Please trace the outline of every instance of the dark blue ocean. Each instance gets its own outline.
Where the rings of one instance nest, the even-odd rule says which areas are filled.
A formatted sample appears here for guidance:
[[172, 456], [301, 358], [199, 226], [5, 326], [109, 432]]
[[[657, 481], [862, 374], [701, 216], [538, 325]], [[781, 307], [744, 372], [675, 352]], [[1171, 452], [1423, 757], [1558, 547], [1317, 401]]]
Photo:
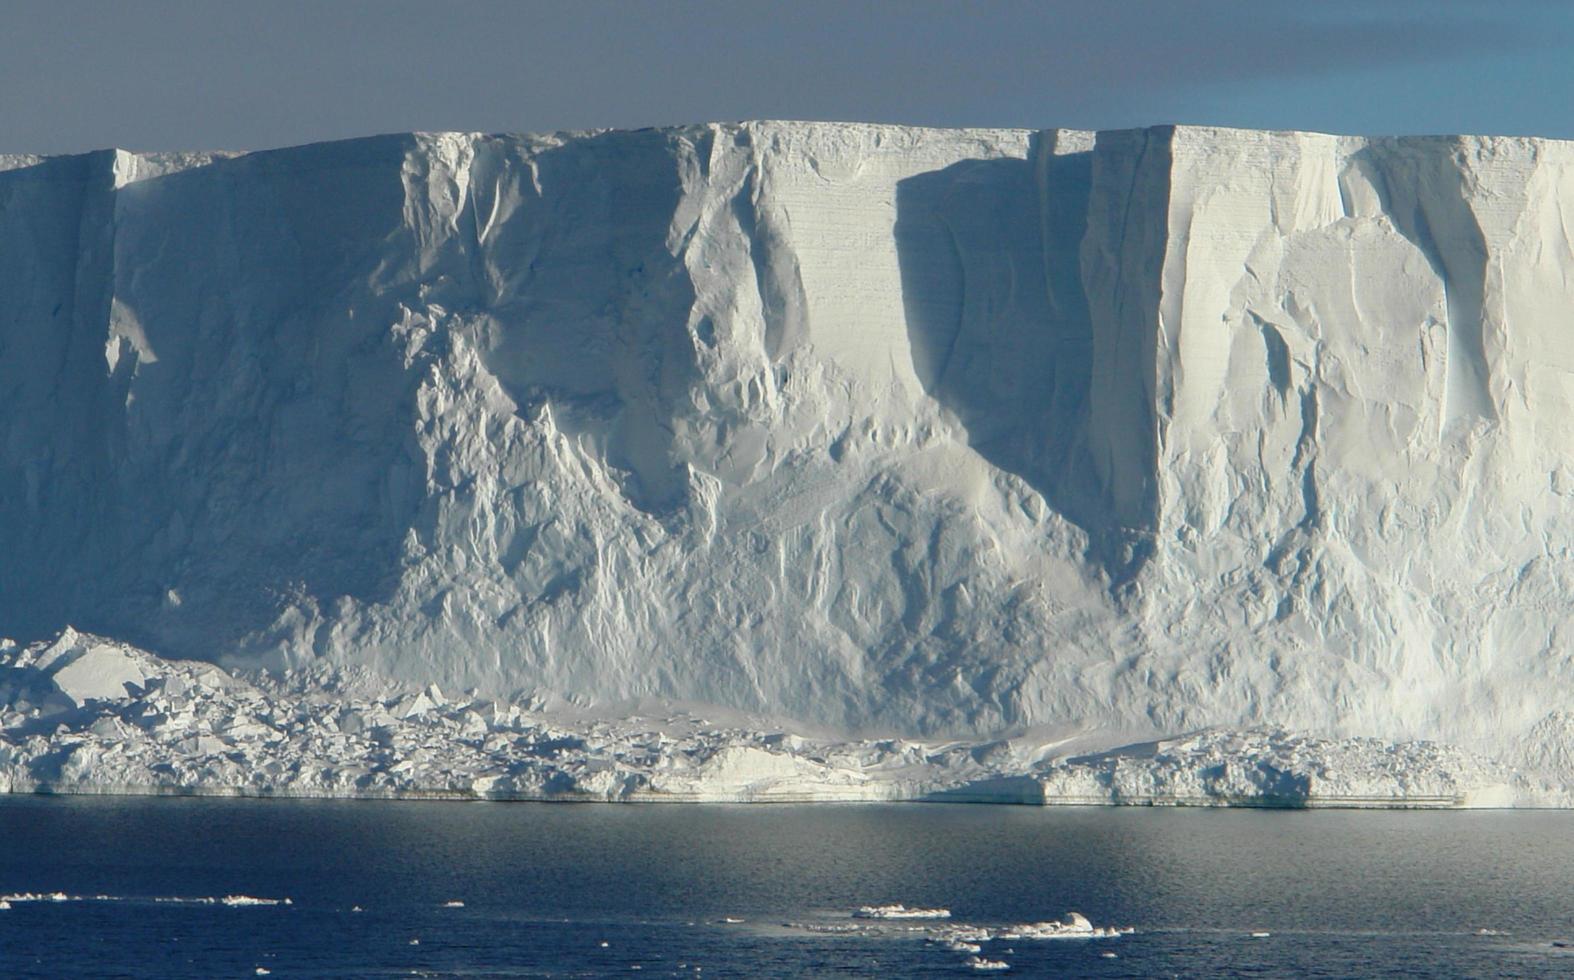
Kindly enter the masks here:
[[[953, 924], [1002, 925], [1051, 919], [1077, 909], [1098, 925], [1132, 926], [1136, 933], [1113, 939], [985, 942], [981, 956], [1033, 976], [1527, 976], [1574, 974], [1574, 911], [1574, 812], [1221, 811], [937, 805], [665, 806], [0, 797], [0, 892], [66, 894], [70, 901], [15, 901], [0, 916], [0, 976], [13, 977], [945, 976], [976, 975], [964, 955], [926, 940], [923, 930], [841, 933], [858, 905], [893, 902], [949, 908]], [[279, 900], [279, 905], [207, 904], [226, 895]]]

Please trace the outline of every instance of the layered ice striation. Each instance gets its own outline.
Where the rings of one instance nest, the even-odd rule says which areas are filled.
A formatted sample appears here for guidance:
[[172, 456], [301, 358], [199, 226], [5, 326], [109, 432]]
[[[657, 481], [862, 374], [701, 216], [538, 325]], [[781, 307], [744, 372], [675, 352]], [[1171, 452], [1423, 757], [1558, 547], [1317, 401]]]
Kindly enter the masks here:
[[[122, 153], [0, 160], [0, 631], [32, 641], [72, 624], [165, 654], [277, 671], [315, 666], [523, 703], [597, 707], [682, 700], [859, 735], [978, 739], [1032, 731], [1106, 748], [1207, 729], [1282, 729], [1385, 744], [1435, 740], [1574, 782], [1574, 726], [1560, 713], [1570, 681], [1570, 494], [1574, 492], [1574, 145], [1528, 138], [1363, 138], [1181, 127], [1096, 133], [763, 122], [548, 136], [400, 135], [241, 155]], [[80, 705], [136, 678], [81, 659]]]

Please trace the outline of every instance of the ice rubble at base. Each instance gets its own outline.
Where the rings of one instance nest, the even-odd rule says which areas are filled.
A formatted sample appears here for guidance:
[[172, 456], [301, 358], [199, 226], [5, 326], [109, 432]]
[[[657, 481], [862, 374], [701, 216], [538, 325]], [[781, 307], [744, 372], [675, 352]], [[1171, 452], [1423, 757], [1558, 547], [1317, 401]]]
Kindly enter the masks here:
[[[248, 154], [105, 153], [0, 159], [0, 630], [37, 640], [74, 621], [171, 656], [209, 658], [245, 676], [85, 652], [50, 674], [58, 699], [6, 713], [10, 785], [633, 799], [944, 798], [1052, 801], [1560, 801], [1574, 784], [1570, 594], [1574, 594], [1574, 361], [1566, 327], [1574, 299], [1574, 143], [1489, 137], [1379, 139], [1177, 126], [1105, 133], [754, 122], [639, 131], [540, 135], [406, 134]], [[802, 739], [765, 723], [706, 727], [692, 718], [601, 720], [532, 709], [677, 702], [894, 739]]]
[[[238, 676], [210, 663], [163, 659], [126, 645], [68, 629], [57, 639], [24, 647], [0, 644], [0, 791], [631, 801], [918, 801], [1308, 806], [1329, 805], [1458, 806], [1567, 803], [1549, 780], [1437, 743], [1318, 738], [1269, 730], [1216, 731], [1089, 754], [1061, 741], [1029, 737], [981, 741], [902, 738], [860, 740], [808, 737], [761, 724], [720, 724], [681, 711], [660, 717], [572, 718], [531, 705], [471, 695], [450, 697], [435, 686], [389, 695], [387, 682], [331, 673]], [[874, 906], [860, 913], [871, 919], [936, 918], [945, 910]]]

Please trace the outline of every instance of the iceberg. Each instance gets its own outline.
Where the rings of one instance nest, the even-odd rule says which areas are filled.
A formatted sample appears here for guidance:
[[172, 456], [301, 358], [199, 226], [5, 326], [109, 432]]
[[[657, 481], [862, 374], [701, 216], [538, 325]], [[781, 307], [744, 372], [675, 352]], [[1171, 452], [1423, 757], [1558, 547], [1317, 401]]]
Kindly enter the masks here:
[[0, 157], [0, 626], [18, 641], [0, 646], [0, 778], [13, 789], [632, 799], [914, 799], [1299, 805], [1566, 805], [1574, 778], [1574, 728], [1560, 694], [1570, 683], [1574, 358], [1563, 336], [1573, 299], [1574, 143], [1505, 137], [1374, 138], [1181, 126], [1101, 132], [753, 122], [545, 135], [403, 134], [252, 153], [131, 153]]

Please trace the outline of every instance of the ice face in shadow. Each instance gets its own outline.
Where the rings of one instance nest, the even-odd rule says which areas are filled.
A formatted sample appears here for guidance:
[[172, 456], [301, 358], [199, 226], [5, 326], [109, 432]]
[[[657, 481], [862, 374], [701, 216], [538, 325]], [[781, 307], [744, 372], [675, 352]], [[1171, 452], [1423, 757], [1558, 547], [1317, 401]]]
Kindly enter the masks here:
[[[1034, 134], [1026, 157], [967, 161], [901, 181], [897, 189], [897, 220], [893, 231], [902, 273], [902, 295], [915, 373], [924, 390], [959, 421], [969, 446], [992, 465], [1022, 478], [1055, 510], [1089, 535], [1089, 558], [1122, 582], [1134, 574], [1149, 550], [1142, 544], [1148, 506], [1111, 462], [1096, 464], [1089, 445], [1089, 402], [1096, 334], [1108, 332], [1112, 309], [1104, 309], [1104, 331], [1097, 329], [1089, 306], [1082, 251], [1095, 179], [1091, 134], [1055, 130]], [[1113, 429], [1099, 429], [1100, 444], [1121, 440], [1120, 454], [1143, 453], [1144, 425], [1123, 418]]]
[[486, 320], [486, 366], [522, 412], [540, 411], [550, 404], [558, 427], [594, 444], [618, 475], [629, 502], [645, 511], [666, 511], [682, 503], [688, 488], [674, 451], [674, 427], [664, 423], [698, 376], [697, 347], [715, 343], [703, 323], [689, 323], [695, 289], [669, 239], [684, 187], [669, 135], [654, 130], [635, 134], [609, 134], [542, 149], [526, 159], [504, 143], [480, 146], [469, 167], [470, 201], [459, 222], [475, 224], [470, 287], [457, 293]]
[[[383, 267], [368, 287], [380, 297], [371, 311], [346, 304], [342, 285], [382, 263], [371, 255], [384, 245], [403, 253], [403, 191], [397, 177], [405, 140], [392, 138], [224, 160], [124, 184], [126, 154], [92, 156], [66, 186], [79, 196], [84, 240], [58, 262], [67, 279], [36, 298], [22, 297], [6, 360], [27, 377], [16, 410], [55, 404], [66, 435], [19, 454], [28, 518], [6, 526], [16, 537], [6, 587], [9, 612], [25, 630], [75, 612], [189, 648], [198, 642], [229, 648], [276, 616], [279, 594], [387, 599], [423, 475], [410, 464], [414, 442], [405, 408], [415, 382], [387, 340], [387, 312], [410, 285], [396, 266]], [[0, 173], [4, 191], [23, 205], [5, 216], [40, 205], [35, 167]], [[53, 331], [28, 315], [57, 309]], [[24, 268], [9, 283], [40, 282]]]

